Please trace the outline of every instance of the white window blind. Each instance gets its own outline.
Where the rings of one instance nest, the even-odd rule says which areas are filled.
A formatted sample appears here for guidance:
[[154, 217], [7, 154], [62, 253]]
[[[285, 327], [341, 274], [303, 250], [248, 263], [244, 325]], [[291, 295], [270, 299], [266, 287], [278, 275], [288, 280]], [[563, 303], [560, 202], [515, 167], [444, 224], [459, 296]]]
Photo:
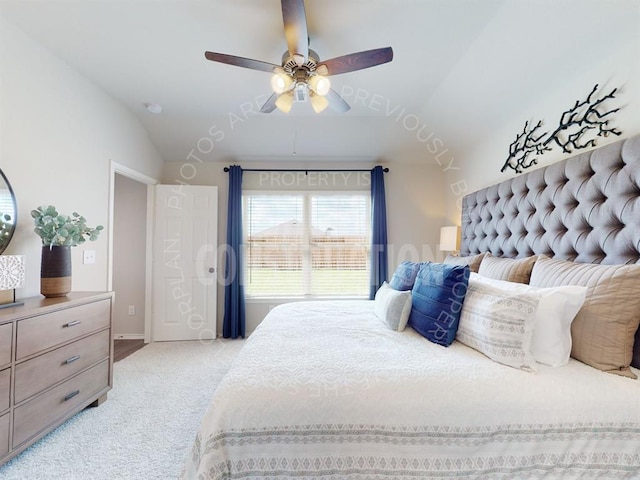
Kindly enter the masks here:
[[367, 296], [369, 288], [370, 210], [370, 196], [368, 192], [341, 192], [337, 193], [319, 192], [288, 192], [284, 193], [246, 192], [243, 196], [245, 244], [245, 293], [247, 297], [346, 296]]

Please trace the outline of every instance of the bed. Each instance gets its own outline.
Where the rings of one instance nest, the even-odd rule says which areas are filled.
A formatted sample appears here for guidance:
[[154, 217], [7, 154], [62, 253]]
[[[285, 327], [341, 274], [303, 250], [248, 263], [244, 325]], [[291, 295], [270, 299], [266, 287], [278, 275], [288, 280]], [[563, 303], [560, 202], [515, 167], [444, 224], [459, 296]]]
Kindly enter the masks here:
[[[447, 347], [428, 341], [413, 328], [395, 331], [379, 318], [375, 301], [295, 302], [274, 308], [253, 333], [215, 393], [193, 445], [183, 473], [185, 479], [246, 479], [250, 478], [307, 479], [515, 479], [640, 478], [640, 383], [632, 356], [633, 335], [639, 323], [625, 322], [623, 366], [616, 372], [594, 360], [595, 367], [572, 357], [565, 366], [553, 367], [537, 362], [533, 372], [500, 363], [457, 340]], [[640, 218], [640, 137], [635, 137], [516, 178], [465, 197], [463, 204], [463, 254], [470, 258], [490, 252], [495, 259], [510, 257], [521, 263], [536, 255], [544, 255], [549, 266], [565, 259], [583, 263], [578, 266], [627, 264], [621, 281], [628, 281], [627, 271], [639, 264], [640, 234], [630, 220]], [[620, 294], [629, 299], [631, 316], [639, 314], [633, 288], [617, 288], [615, 302], [620, 305]], [[549, 277], [536, 272], [535, 260], [530, 279], [540, 282]], [[484, 292], [474, 286], [474, 299]], [[572, 356], [588, 355], [571, 349]], [[585, 175], [585, 161], [592, 175]], [[609, 344], [597, 350], [607, 352]]]

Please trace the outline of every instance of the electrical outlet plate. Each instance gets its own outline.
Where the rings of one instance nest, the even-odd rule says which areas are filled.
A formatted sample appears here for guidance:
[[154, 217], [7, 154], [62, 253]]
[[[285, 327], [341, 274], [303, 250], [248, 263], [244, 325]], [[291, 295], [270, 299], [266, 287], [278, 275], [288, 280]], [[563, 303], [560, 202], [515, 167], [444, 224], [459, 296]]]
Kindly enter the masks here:
[[83, 263], [86, 264], [95, 264], [96, 262], [96, 251], [94, 250], [84, 250], [83, 253]]
[[135, 305], [129, 305], [128, 308], [128, 315], [131, 316], [135, 315]]

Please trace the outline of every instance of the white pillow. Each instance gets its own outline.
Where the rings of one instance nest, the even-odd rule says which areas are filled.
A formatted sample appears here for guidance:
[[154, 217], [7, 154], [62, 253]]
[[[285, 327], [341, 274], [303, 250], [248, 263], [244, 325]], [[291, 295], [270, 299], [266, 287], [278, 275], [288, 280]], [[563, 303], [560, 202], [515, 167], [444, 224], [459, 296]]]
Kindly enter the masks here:
[[535, 321], [535, 313], [541, 297], [540, 293], [512, 291], [475, 280], [470, 279], [466, 296], [462, 308], [456, 339], [462, 343], [484, 354], [491, 359], [502, 364], [528, 371], [536, 371], [536, 363], [531, 350], [531, 344]]
[[535, 315], [535, 323], [531, 345], [531, 351], [536, 361], [554, 367], [564, 366], [568, 363], [572, 347], [571, 326], [573, 321], [584, 302], [588, 288], [583, 286], [564, 286], [544, 288], [517, 283], [491, 279], [472, 273], [470, 277], [476, 281], [495, 286], [512, 291], [523, 292], [539, 292], [541, 296]]
[[375, 303], [374, 308], [375, 314], [393, 330], [398, 331], [403, 331], [406, 327], [411, 310], [412, 303], [411, 290], [399, 291], [392, 289], [385, 281], [376, 293], [374, 301]]

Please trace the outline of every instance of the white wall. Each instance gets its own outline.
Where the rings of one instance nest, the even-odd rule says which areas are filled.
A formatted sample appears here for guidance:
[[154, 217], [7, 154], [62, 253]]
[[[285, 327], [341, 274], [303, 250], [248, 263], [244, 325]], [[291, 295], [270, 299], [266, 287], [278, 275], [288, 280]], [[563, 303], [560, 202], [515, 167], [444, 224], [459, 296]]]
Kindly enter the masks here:
[[[121, 175], [115, 175], [114, 216], [113, 230], [114, 234], [113, 249], [113, 290], [116, 294], [113, 309], [113, 328], [114, 338], [144, 338], [145, 302], [146, 244], [147, 199], [147, 185]], [[129, 315], [129, 306], [133, 306], [135, 311], [133, 315]]]
[[[501, 169], [508, 156], [509, 145], [522, 130], [525, 121], [544, 120], [544, 131], [553, 130], [557, 125], [563, 112], [574, 106], [576, 101], [585, 99], [595, 84], [599, 84], [598, 93], [607, 94], [617, 86], [616, 98], [603, 105], [622, 108], [610, 116], [612, 124], [622, 131], [622, 136], [597, 137], [597, 147], [625, 138], [640, 134], [640, 43], [640, 26], [635, 36], [608, 53], [606, 57], [595, 58], [593, 63], [585, 65], [572, 76], [554, 78], [554, 72], [549, 72], [549, 89], [547, 97], [528, 103], [522, 103], [519, 113], [503, 124], [495, 126], [495, 131], [483, 141], [464, 152], [458, 153], [457, 159], [460, 169], [447, 172], [447, 213], [449, 218], [459, 224], [461, 199], [464, 194], [498, 183], [516, 175], [511, 168], [501, 174]], [[591, 149], [581, 149], [572, 154], [564, 154], [558, 146], [539, 157], [539, 164], [525, 169], [526, 173]]]
[[[7, 253], [27, 255], [26, 286], [17, 292], [18, 296], [25, 297], [39, 294], [40, 240], [32, 231], [30, 210], [42, 204], [54, 204], [63, 214], [77, 211], [86, 217], [90, 226], [101, 224], [108, 228], [109, 159], [152, 177], [159, 178], [163, 162], [140, 123], [132, 114], [104, 92], [28, 37], [0, 16], [0, 166], [12, 184], [18, 203], [18, 227]], [[107, 288], [107, 235], [104, 231], [99, 240], [73, 249], [73, 290], [103, 290]], [[82, 247], [98, 251], [95, 265], [82, 265]]]
[[[447, 224], [444, 214], [445, 209], [443, 173], [440, 167], [423, 163], [405, 163], [380, 161], [379, 164], [389, 167], [391, 171], [385, 175], [385, 190], [386, 194], [389, 250], [389, 269], [390, 275], [401, 260], [434, 260], [443, 257], [437, 249], [440, 227]], [[222, 162], [198, 163], [166, 162], [162, 179], [165, 184], [187, 183], [194, 185], [215, 185], [219, 187], [218, 216], [219, 224], [218, 245], [225, 245], [226, 239], [228, 176], [222, 169], [231, 164]], [[240, 162], [233, 162], [239, 164], [244, 168], [371, 168], [374, 164], [353, 163], [345, 162], [320, 164], [316, 163], [268, 162], [262, 163]], [[246, 313], [246, 325], [247, 333], [252, 332], [269, 310], [269, 306], [279, 304], [274, 301], [248, 301]], [[221, 333], [224, 310], [224, 290], [220, 276], [225, 266], [219, 262], [217, 331]]]

